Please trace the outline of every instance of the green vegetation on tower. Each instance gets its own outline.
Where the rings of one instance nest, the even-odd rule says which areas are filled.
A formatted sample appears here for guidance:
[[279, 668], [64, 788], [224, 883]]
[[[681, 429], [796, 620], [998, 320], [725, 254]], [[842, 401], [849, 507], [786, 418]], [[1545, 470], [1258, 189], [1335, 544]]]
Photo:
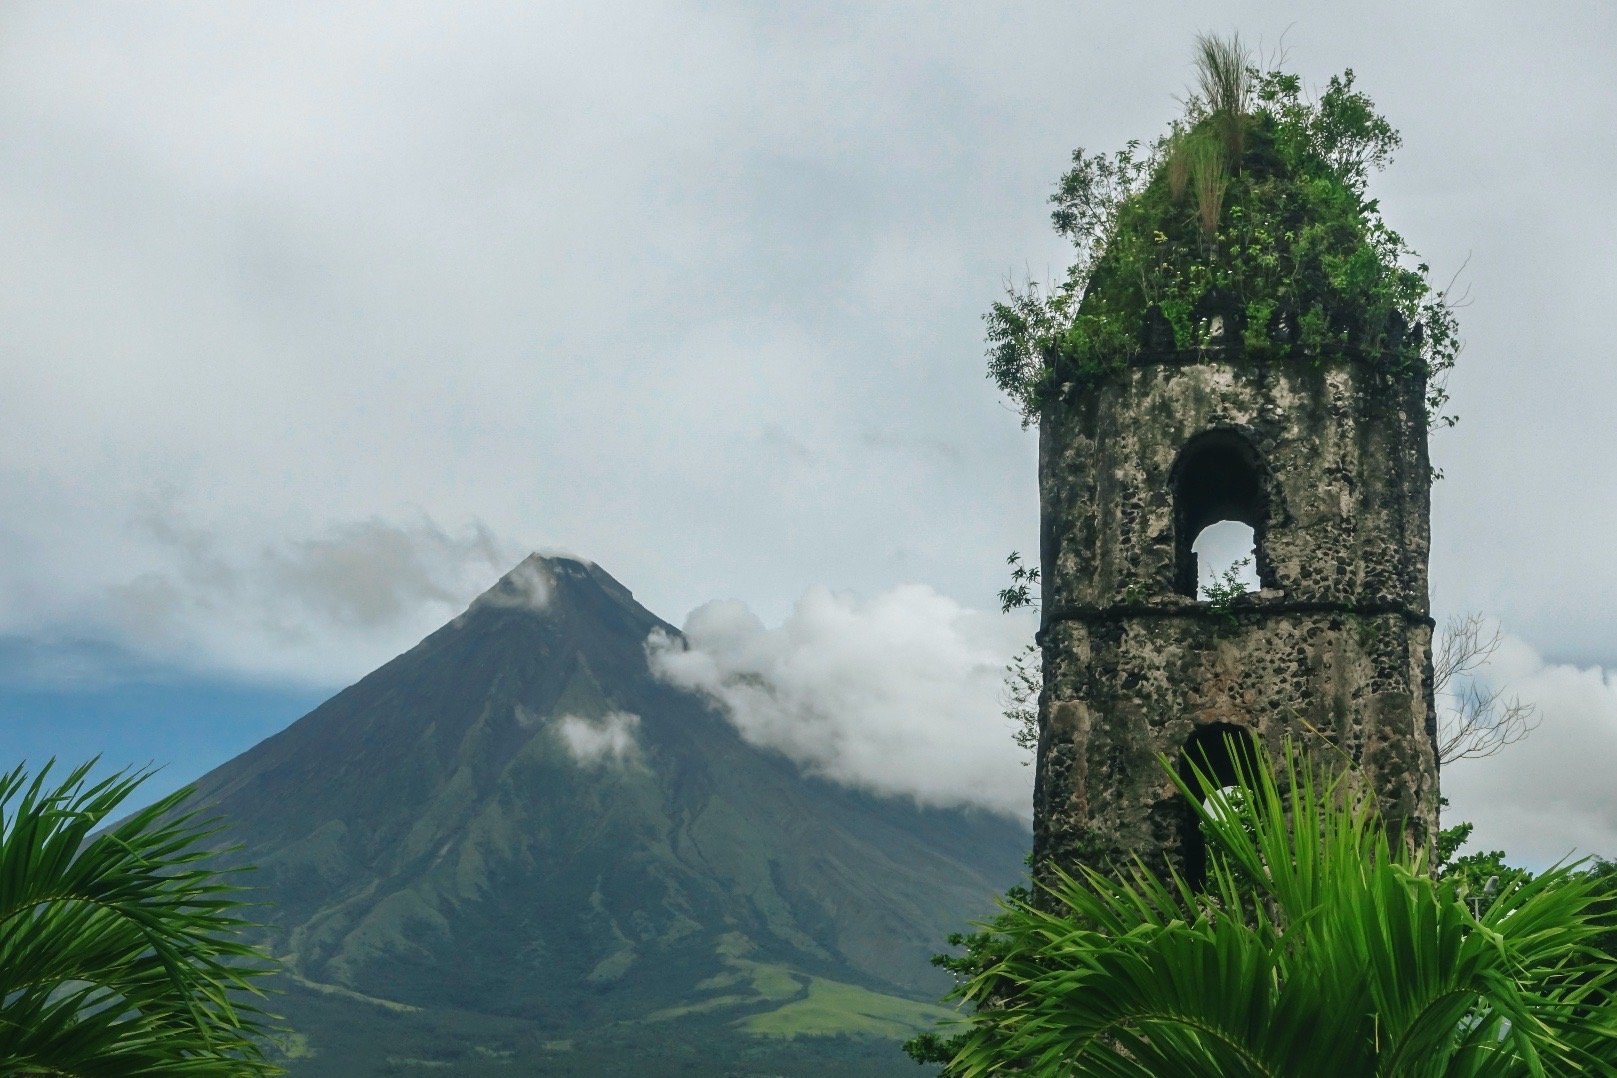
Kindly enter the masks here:
[[1381, 218], [1378, 203], [1367, 194], [1368, 177], [1388, 162], [1401, 139], [1346, 70], [1310, 101], [1295, 74], [1259, 70], [1239, 41], [1200, 38], [1197, 87], [1179, 121], [1148, 147], [1135, 140], [1111, 155], [1077, 152], [1052, 201], [1054, 225], [1077, 249], [1064, 281], [1047, 292], [1034, 285], [1011, 293], [987, 313], [989, 376], [1021, 407], [1025, 423], [1033, 423], [1052, 393], [1106, 379], [1142, 355], [1190, 354], [1209, 349], [1249, 362], [1305, 362], [1343, 353], [1379, 365], [1391, 375], [1425, 377], [1429, 418], [1446, 424], [1444, 380], [1461, 346], [1448, 290], [1432, 284], [1429, 268]]

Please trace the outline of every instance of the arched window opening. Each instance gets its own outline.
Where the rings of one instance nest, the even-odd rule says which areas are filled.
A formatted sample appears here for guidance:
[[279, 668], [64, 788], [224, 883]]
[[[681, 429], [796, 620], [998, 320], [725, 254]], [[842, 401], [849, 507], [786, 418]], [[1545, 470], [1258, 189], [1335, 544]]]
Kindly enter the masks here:
[[[1229, 723], [1215, 723], [1198, 729], [1187, 741], [1180, 759], [1180, 776], [1192, 790], [1198, 790], [1197, 768], [1215, 784], [1213, 792], [1202, 802], [1203, 806], [1218, 811], [1217, 801], [1238, 788], [1241, 773], [1251, 774], [1257, 762], [1257, 744], [1249, 731]], [[1199, 889], [1205, 886], [1207, 871], [1207, 846], [1200, 818], [1191, 805], [1184, 804], [1182, 851], [1186, 880], [1193, 887]]]
[[[1268, 514], [1265, 489], [1257, 453], [1246, 439], [1234, 431], [1211, 431], [1192, 440], [1181, 453], [1173, 473], [1176, 538], [1176, 591], [1189, 597], [1207, 599], [1209, 582], [1232, 587], [1238, 582], [1250, 591], [1270, 584], [1270, 572], [1263, 545]], [[1231, 583], [1226, 584], [1226, 575], [1232, 567], [1237, 567]]]
[[1222, 520], [1204, 527], [1191, 544], [1198, 575], [1196, 598], [1206, 602], [1216, 596], [1226, 596], [1236, 587], [1245, 592], [1257, 591], [1261, 586], [1256, 566], [1256, 531], [1249, 525], [1235, 520]]

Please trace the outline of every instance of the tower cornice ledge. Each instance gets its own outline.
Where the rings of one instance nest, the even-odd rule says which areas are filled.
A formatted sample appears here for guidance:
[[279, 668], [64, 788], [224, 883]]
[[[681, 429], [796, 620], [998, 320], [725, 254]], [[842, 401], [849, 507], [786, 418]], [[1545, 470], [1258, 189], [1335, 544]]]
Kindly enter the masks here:
[[1423, 387], [1427, 379], [1424, 369], [1399, 364], [1396, 352], [1380, 348], [1368, 348], [1346, 345], [1309, 351], [1297, 346], [1288, 349], [1253, 352], [1238, 343], [1229, 345], [1167, 350], [1142, 350], [1121, 361], [1117, 368], [1080, 380], [1063, 378], [1066, 372], [1058, 363], [1053, 376], [1058, 388], [1053, 400], [1066, 404], [1086, 391], [1122, 377], [1130, 369], [1181, 368], [1216, 365], [1277, 373], [1300, 366], [1314, 369], [1350, 367], [1363, 370], [1392, 382], [1407, 382]]
[[1396, 616], [1413, 625], [1435, 628], [1435, 621], [1430, 615], [1400, 603], [1380, 601], [1353, 602], [1256, 598], [1238, 602], [1229, 607], [1215, 607], [1205, 603], [1189, 601], [1125, 602], [1106, 604], [1066, 604], [1044, 610], [1038, 635], [1040, 644], [1046, 629], [1065, 622], [1100, 624], [1146, 618], [1216, 621], [1240, 616], [1244, 612], [1268, 615], [1342, 615], [1362, 618]]

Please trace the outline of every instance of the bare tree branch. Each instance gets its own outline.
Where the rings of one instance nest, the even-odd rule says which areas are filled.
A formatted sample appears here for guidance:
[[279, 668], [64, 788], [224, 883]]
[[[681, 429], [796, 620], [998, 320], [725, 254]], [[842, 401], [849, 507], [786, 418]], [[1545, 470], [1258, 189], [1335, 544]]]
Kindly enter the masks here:
[[1500, 628], [1475, 612], [1449, 618], [1439, 639], [1434, 661], [1434, 693], [1439, 701], [1437, 752], [1441, 764], [1490, 756], [1504, 748], [1525, 738], [1541, 722], [1535, 705], [1505, 695], [1505, 689], [1481, 681], [1474, 675], [1492, 659], [1502, 640]]
[[1005, 668], [1005, 679], [1001, 694], [1005, 718], [1014, 726], [1012, 740], [1030, 755], [1022, 761], [1025, 766], [1032, 763], [1033, 754], [1037, 751], [1039, 735], [1038, 720], [1039, 697], [1042, 687], [1042, 653], [1036, 644], [1027, 644]]
[[[1528, 736], [1542, 721], [1535, 705], [1507, 695], [1506, 687], [1493, 685], [1475, 676], [1491, 661], [1502, 641], [1501, 629], [1477, 612], [1450, 618], [1436, 641], [1433, 688], [1438, 704], [1438, 756], [1441, 764], [1490, 756]], [[1038, 745], [1038, 700], [1042, 684], [1042, 656], [1036, 645], [1028, 645], [1007, 664], [1002, 695], [1005, 717], [1013, 726], [1012, 740], [1031, 755]], [[1014, 582], [1025, 587], [1024, 579]]]

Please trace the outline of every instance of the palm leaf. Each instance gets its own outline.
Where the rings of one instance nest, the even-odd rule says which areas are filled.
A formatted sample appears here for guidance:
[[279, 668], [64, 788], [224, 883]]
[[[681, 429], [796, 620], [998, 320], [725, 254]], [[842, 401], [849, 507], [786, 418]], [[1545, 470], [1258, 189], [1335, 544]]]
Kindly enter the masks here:
[[246, 904], [232, 874], [211, 867], [205, 843], [220, 827], [182, 810], [188, 790], [169, 795], [106, 830], [98, 830], [151, 772], [122, 772], [91, 782], [94, 759], [52, 785], [50, 763], [30, 780], [21, 766], [0, 778], [0, 1073], [99, 1075], [251, 1075], [277, 1072], [265, 1059], [259, 1041], [268, 1031], [268, 1016], [253, 1002], [262, 996], [255, 982], [270, 970], [262, 953], [240, 941]]
[[1454, 888], [1433, 878], [1422, 852], [1395, 842], [1355, 772], [1332, 772], [1288, 743], [1277, 766], [1237, 762], [1242, 797], [1217, 802], [1216, 782], [1194, 767], [1188, 782], [1162, 763], [1199, 819], [1210, 849], [1206, 887], [1197, 891], [1176, 873], [1160, 879], [1138, 861], [1116, 876], [1081, 867], [1074, 876], [1059, 871], [1036, 903], [1012, 904], [996, 923], [998, 958], [961, 989], [980, 1009], [948, 1073], [975, 1076], [1018, 1065], [1039, 1073], [1248, 1075], [1363, 1074], [1410, 1076], [1617, 1072], [1617, 965], [1591, 945], [1610, 925], [1596, 911], [1594, 883], [1574, 863], [1507, 889], [1477, 918]]

